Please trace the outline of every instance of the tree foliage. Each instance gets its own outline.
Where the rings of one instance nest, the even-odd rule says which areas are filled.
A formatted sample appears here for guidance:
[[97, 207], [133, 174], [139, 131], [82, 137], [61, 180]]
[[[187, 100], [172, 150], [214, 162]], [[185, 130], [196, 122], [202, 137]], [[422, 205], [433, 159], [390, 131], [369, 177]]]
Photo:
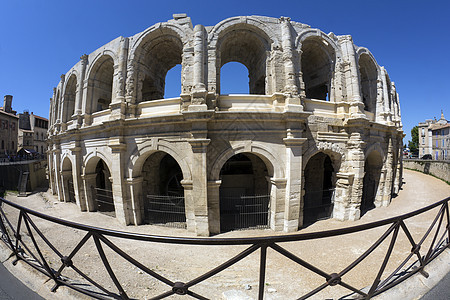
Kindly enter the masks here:
[[419, 139], [418, 126], [414, 126], [411, 130], [411, 141], [408, 142], [408, 146], [411, 152], [413, 153], [417, 153], [419, 149], [418, 150], [419, 143]]

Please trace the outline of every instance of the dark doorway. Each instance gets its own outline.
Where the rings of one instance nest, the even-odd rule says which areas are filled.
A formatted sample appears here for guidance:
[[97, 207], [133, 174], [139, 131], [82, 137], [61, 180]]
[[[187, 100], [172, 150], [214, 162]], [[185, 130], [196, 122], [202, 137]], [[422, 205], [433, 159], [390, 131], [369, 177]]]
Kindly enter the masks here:
[[376, 197], [377, 197], [380, 178], [381, 176], [382, 162], [382, 158], [378, 151], [372, 151], [368, 156], [365, 161], [364, 170], [365, 173], [363, 181], [363, 194], [361, 204], [361, 216], [371, 209], [375, 208]]
[[304, 189], [305, 189], [303, 213], [303, 224], [306, 225], [312, 224], [318, 220], [330, 218], [332, 216], [334, 201], [334, 190], [335, 186], [334, 177], [334, 169], [332, 165], [332, 162], [329, 156], [321, 152], [320, 152], [310, 158], [304, 170], [305, 185]]
[[115, 217], [115, 209], [113, 196], [112, 189], [112, 185], [110, 179], [111, 175], [109, 170], [103, 160], [99, 160], [96, 167], [96, 185], [93, 192], [94, 197], [97, 209], [100, 212], [110, 216]]
[[186, 228], [186, 219], [184, 195], [184, 189], [181, 183], [183, 179], [182, 170], [174, 158], [170, 155], [162, 152], [158, 152], [150, 156], [143, 165], [144, 188], [144, 195], [145, 222], [149, 224], [155, 224], [179, 228]]
[[270, 197], [267, 179], [268, 173], [265, 163], [260, 158], [255, 155], [249, 153], [247, 154], [237, 154], [230, 158], [223, 166], [220, 173], [221, 184], [220, 189], [220, 220], [221, 232], [247, 228], [268, 228], [268, 210]]

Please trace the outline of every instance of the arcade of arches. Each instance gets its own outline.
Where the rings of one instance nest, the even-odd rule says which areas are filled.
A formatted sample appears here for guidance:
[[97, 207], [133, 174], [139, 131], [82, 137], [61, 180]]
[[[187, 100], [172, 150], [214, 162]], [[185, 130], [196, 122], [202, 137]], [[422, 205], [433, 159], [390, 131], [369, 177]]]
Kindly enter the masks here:
[[[131, 37], [119, 37], [80, 59], [62, 78], [55, 88], [50, 104], [50, 117], [48, 158], [51, 190], [63, 201], [76, 203], [82, 211], [97, 211], [116, 218], [125, 224], [152, 224], [184, 228], [203, 236], [244, 228], [268, 228], [278, 231], [291, 232], [324, 218], [355, 220], [370, 209], [389, 205], [392, 197], [400, 189], [402, 174], [402, 127], [399, 100], [395, 85], [384, 67], [379, 66], [369, 50], [354, 44], [351, 36], [328, 34], [285, 17], [277, 18], [254, 16], [231, 17], [213, 26], [192, 25], [190, 18], [183, 14], [176, 14], [174, 19], [157, 24]], [[238, 64], [247, 72], [248, 94], [237, 93], [223, 84], [221, 76], [229, 63]], [[168, 92], [166, 82], [174, 70], [180, 81]]]

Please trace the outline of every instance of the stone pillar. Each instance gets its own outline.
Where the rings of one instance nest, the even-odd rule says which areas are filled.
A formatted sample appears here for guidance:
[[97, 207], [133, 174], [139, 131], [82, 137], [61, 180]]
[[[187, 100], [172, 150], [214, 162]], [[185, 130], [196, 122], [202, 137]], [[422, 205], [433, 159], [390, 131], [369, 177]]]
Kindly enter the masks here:
[[195, 200], [193, 197], [193, 184], [192, 180], [182, 180], [181, 183], [184, 189], [185, 210], [187, 230], [191, 232], [195, 232], [196, 228], [195, 223], [196, 225], [195, 216]]
[[118, 64], [114, 66], [113, 85], [113, 89], [111, 104], [110, 103], [111, 114], [110, 119], [114, 120], [117, 119], [124, 119], [126, 114], [125, 86], [126, 75], [127, 67], [127, 62], [129, 41], [128, 38], [122, 37], [120, 41], [119, 52], [119, 59]]
[[128, 192], [130, 196], [131, 204], [131, 210], [130, 223], [137, 225], [143, 224], [144, 215], [145, 213], [144, 209], [142, 189], [143, 181], [143, 177], [135, 177], [127, 179], [126, 183], [128, 187]]
[[286, 192], [284, 214], [284, 226], [283, 230], [286, 232], [290, 232], [297, 231], [302, 224], [299, 224], [300, 218], [303, 222], [303, 210], [301, 210], [302, 194], [302, 165], [303, 143], [308, 140], [305, 138], [297, 138], [290, 136], [292, 133], [288, 131], [288, 137], [283, 139], [286, 146], [286, 176], [287, 180], [286, 185]]
[[54, 158], [53, 161], [54, 161], [54, 165], [53, 165], [56, 182], [57, 194], [59, 201], [63, 201], [64, 199], [62, 183], [62, 179], [60, 175], [60, 170], [61, 172], [60, 165], [60, 157], [61, 151], [58, 144], [57, 146], [55, 143], [53, 151]]
[[285, 215], [285, 206], [287, 196], [286, 189], [287, 180], [284, 178], [270, 178], [269, 180], [271, 185], [270, 192], [270, 228], [275, 231], [281, 231], [286, 229], [287, 227], [285, 223], [286, 218]]
[[111, 149], [112, 154], [111, 157], [111, 173], [112, 193], [114, 202], [116, 217], [122, 224], [127, 225], [131, 223], [132, 208], [131, 210], [132, 205], [130, 200], [127, 196], [126, 191], [124, 184], [125, 174], [125, 169], [124, 164], [125, 159], [126, 145], [123, 141], [121, 137], [110, 137], [108, 145]]
[[191, 144], [193, 154], [192, 167], [192, 182], [193, 186], [192, 193], [192, 198], [194, 199], [195, 231], [198, 236], [209, 236], [208, 212], [207, 191], [207, 160], [206, 156], [207, 146], [211, 140], [207, 139], [191, 139], [187, 141]]
[[211, 234], [216, 234], [220, 233], [220, 191], [221, 179], [216, 181], [208, 181], [208, 195], [207, 193], [208, 208], [209, 230]]
[[382, 198], [381, 205], [384, 206], [388, 206], [391, 200], [393, 183], [393, 174], [394, 170], [393, 159], [393, 153], [394, 149], [393, 144], [393, 140], [391, 136], [389, 136], [388, 139], [388, 148], [387, 155], [385, 163], [386, 175], [386, 177], [384, 181], [384, 188], [382, 191]]
[[386, 71], [383, 66], [382, 68], [381, 66], [381, 70], [382, 78], [381, 78], [383, 89], [383, 111], [384, 121], [389, 125], [392, 121], [392, 116], [391, 112], [389, 108], [390, 96], [388, 92], [388, 84], [386, 78]]
[[82, 105], [83, 101], [84, 87], [84, 82], [86, 70], [86, 68], [88, 61], [88, 55], [85, 54], [80, 57], [81, 69], [80, 76], [79, 74], [77, 85], [77, 90], [75, 104], [75, 109], [74, 114], [72, 117], [73, 120], [75, 120], [77, 128], [80, 128], [82, 125]]
[[127, 64], [126, 76], [125, 93], [125, 99], [127, 106], [127, 115], [132, 118], [136, 116], [136, 105], [137, 107], [136, 98], [137, 94], [136, 90], [137, 82], [138, 82], [137, 75], [135, 71], [134, 63], [135, 62], [131, 61]]
[[342, 221], [349, 219], [350, 210], [349, 203], [349, 199], [351, 199], [353, 187], [354, 178], [354, 174], [350, 173], [345, 173], [337, 172], [336, 175], [336, 183], [334, 199], [333, 218]]
[[299, 93], [299, 88], [296, 82], [296, 70], [294, 60], [294, 55], [292, 38], [290, 18], [282, 17], [280, 19], [281, 24], [282, 42], [283, 51], [282, 56], [284, 66], [285, 80], [284, 78], [285, 83], [284, 92], [286, 94], [285, 111], [303, 111], [303, 107], [301, 104]]
[[348, 152], [347, 159], [350, 173], [354, 174], [353, 184], [350, 197], [348, 198], [346, 208], [348, 219], [353, 221], [359, 219], [361, 213], [360, 209], [363, 192], [364, 167], [365, 161], [364, 151], [366, 144], [363, 140], [363, 131], [366, 126], [364, 122], [361, 122], [361, 119], [350, 119], [348, 123], [351, 133], [349, 141], [347, 142]]
[[49, 187], [53, 195], [57, 194], [56, 193], [56, 188], [54, 180], [54, 175], [55, 177], [54, 170], [53, 151], [52, 152], [53, 144], [54, 143], [49, 143], [48, 145], [47, 156], [48, 162], [47, 166], [49, 179]]
[[345, 79], [346, 83], [348, 101], [350, 101], [350, 113], [352, 118], [366, 118], [364, 111], [364, 104], [362, 100], [360, 84], [358, 68], [358, 64], [356, 58], [355, 51], [351, 35], [346, 35], [344, 36], [339, 36], [339, 42], [341, 46], [343, 57], [344, 62], [345, 70], [344, 70], [347, 75]]
[[75, 141], [75, 146], [71, 150], [74, 157], [74, 163], [72, 166], [72, 176], [75, 196], [76, 202], [81, 211], [87, 211], [87, 207], [86, 194], [81, 174], [82, 174], [82, 159], [81, 148], [79, 144], [79, 141]]
[[191, 95], [191, 103], [188, 108], [189, 111], [200, 111], [207, 110], [206, 97], [207, 93], [205, 83], [204, 69], [206, 36], [205, 33], [205, 29], [203, 25], [196, 25], [194, 29], [194, 50], [193, 83], [194, 86]]
[[92, 173], [90, 174], [85, 174], [81, 176], [83, 183], [85, 194], [86, 203], [87, 209], [90, 212], [96, 211], [97, 209], [96, 203], [95, 203], [93, 195], [93, 189], [95, 188], [96, 184], [96, 178], [97, 174], [96, 173]]

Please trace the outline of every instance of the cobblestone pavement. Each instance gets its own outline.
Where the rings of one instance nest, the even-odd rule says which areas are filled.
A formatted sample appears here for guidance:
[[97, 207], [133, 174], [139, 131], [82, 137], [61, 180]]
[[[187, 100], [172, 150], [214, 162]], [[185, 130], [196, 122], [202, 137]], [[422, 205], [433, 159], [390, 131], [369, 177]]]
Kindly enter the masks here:
[[[157, 272], [175, 281], [186, 282], [207, 271], [240, 252], [247, 247], [215, 246], [191, 246], [144, 243], [143, 242], [112, 240], [131, 256], [143, 262]], [[450, 196], [450, 185], [438, 179], [415, 171], [404, 170], [404, 186], [398, 196], [394, 198], [389, 206], [373, 209], [364, 214], [360, 220], [343, 222], [332, 219], [317, 222], [299, 231], [303, 233], [346, 227], [370, 222], [406, 213], [436, 202]], [[311, 241], [283, 243], [283, 247], [329, 273], [338, 272], [364, 252], [387, 228], [360, 233]], [[54, 196], [46, 192], [32, 195], [26, 198], [19, 198], [12, 195], [7, 196], [8, 199], [35, 210], [61, 218], [89, 225], [132, 232], [159, 235], [184, 236], [193, 236], [193, 234], [181, 229], [174, 229], [149, 225], [137, 226], [123, 226], [116, 219], [97, 213], [82, 213], [75, 204], [58, 202]], [[323, 278], [310, 272], [272, 251], [268, 251], [266, 299], [294, 299], [323, 283]], [[259, 253], [254, 253], [234, 266], [197, 286], [192, 290], [208, 297], [217, 299], [226, 294], [240, 295], [241, 299], [256, 299], [258, 279]], [[118, 257], [110, 261], [129, 296], [140, 299], [165, 291], [167, 287]], [[377, 250], [366, 260], [346, 275], [343, 280], [360, 288], [370, 285], [386, 252], [387, 245], [382, 245], [381, 250]], [[73, 229], [67, 229], [43, 222], [39, 226], [50, 240], [54, 242], [66, 256], [83, 235]], [[104, 270], [96, 253], [95, 247], [92, 242], [82, 249], [74, 263], [81, 267], [86, 273], [110, 287], [111, 283], [104, 275]], [[436, 214], [436, 210], [416, 217], [406, 223], [415, 238], [421, 236]], [[247, 230], [224, 233], [215, 237], [241, 237], [279, 235], [283, 233], [266, 230]], [[337, 286], [332, 289], [328, 288], [311, 299], [322, 299], [345, 295], [349, 292]], [[400, 241], [405, 241], [404, 246], [395, 247], [391, 258], [395, 261], [404, 258], [403, 253], [411, 249], [405, 237], [399, 235]], [[14, 218], [14, 211], [9, 210], [9, 217]], [[388, 269], [395, 267], [388, 264]]]

